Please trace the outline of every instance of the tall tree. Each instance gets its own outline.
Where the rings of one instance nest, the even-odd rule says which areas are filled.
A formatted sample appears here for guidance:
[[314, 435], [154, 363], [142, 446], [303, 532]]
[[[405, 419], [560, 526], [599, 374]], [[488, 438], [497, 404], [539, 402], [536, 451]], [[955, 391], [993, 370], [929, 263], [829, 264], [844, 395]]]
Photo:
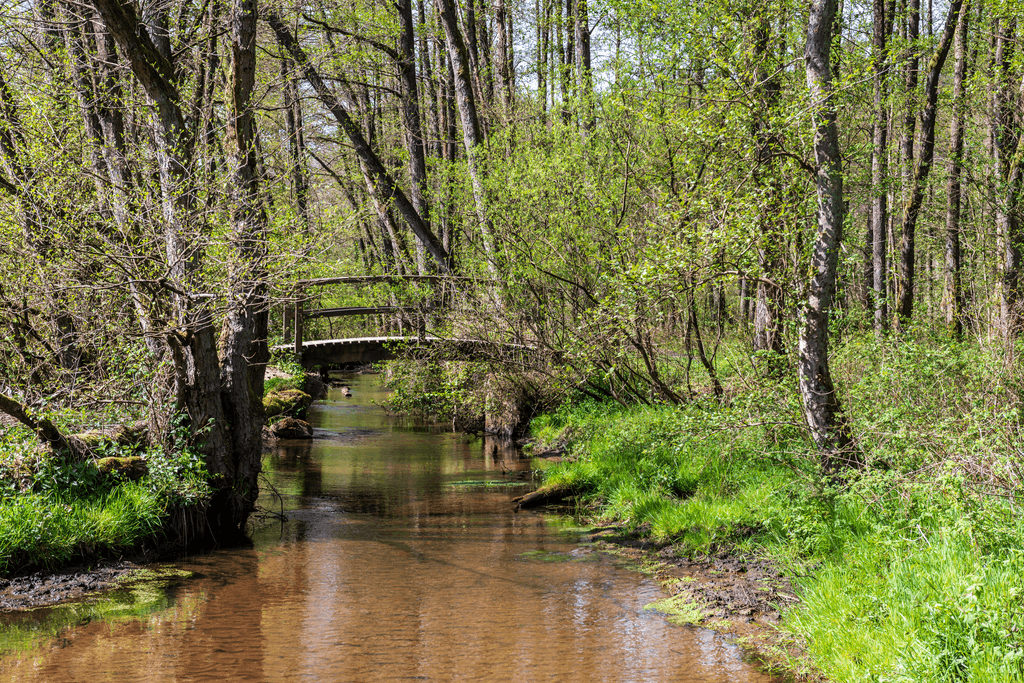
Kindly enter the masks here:
[[766, 7], [755, 9], [753, 39], [754, 43], [753, 58], [754, 108], [753, 131], [757, 148], [757, 169], [754, 176], [764, 196], [758, 216], [760, 237], [758, 257], [762, 277], [758, 280], [754, 316], [754, 351], [772, 355], [766, 364], [768, 372], [777, 372], [781, 370], [779, 358], [784, 351], [782, 335], [782, 290], [776, 282], [783, 246], [783, 239], [778, 225], [782, 218], [783, 189], [779, 161], [781, 141], [773, 120], [777, 115], [781, 92], [780, 73], [772, 48], [777, 44], [772, 39], [770, 10]]
[[[961, 13], [962, 0], [953, 0], [950, 4], [942, 36], [929, 62], [925, 85], [925, 103], [920, 112], [920, 143], [903, 210], [900, 252], [900, 288], [898, 296], [898, 316], [904, 320], [909, 320], [913, 314], [915, 271], [915, 231], [924, 196], [926, 182], [932, 166], [935, 143], [935, 130], [939, 83], [940, 76], [955, 36], [957, 24]], [[909, 126], [905, 133], [910, 141], [904, 140], [904, 153], [910, 155], [909, 159], [913, 160], [913, 127]]]
[[1018, 97], [1013, 64], [1017, 33], [1017, 21], [1015, 17], [997, 17], [994, 27], [993, 101], [991, 111], [991, 134], [995, 182], [995, 195], [994, 199], [996, 230], [1002, 252], [1001, 295], [1000, 319], [1004, 334], [1011, 339], [1019, 334], [1022, 320], [1020, 282], [1021, 246], [1019, 207], [1022, 176], [1020, 149], [1021, 125], [1016, 114]]
[[844, 216], [843, 173], [836, 120], [835, 94], [831, 68], [833, 33], [838, 0], [812, 0], [808, 22], [805, 52], [806, 74], [814, 129], [815, 185], [818, 199], [817, 230], [811, 257], [811, 277], [807, 290], [807, 300], [802, 309], [798, 354], [798, 377], [806, 421], [819, 452], [822, 468], [826, 473], [832, 473], [857, 460], [829, 367], [829, 318], [835, 294], [838, 259]]
[[254, 505], [261, 462], [262, 405], [260, 399], [265, 342], [265, 302], [260, 301], [261, 215], [257, 197], [250, 99], [254, 80], [256, 2], [239, 0], [231, 7], [232, 69], [231, 83], [233, 158], [232, 186], [239, 205], [232, 214], [235, 269], [232, 274], [230, 312], [219, 341], [224, 355], [219, 356], [213, 314], [204, 301], [200, 265], [204, 250], [194, 237], [196, 198], [193, 168], [193, 133], [184, 114], [179, 70], [174, 63], [164, 12], [149, 11], [140, 22], [132, 5], [109, 0], [94, 0], [93, 5], [155, 108], [167, 268], [175, 321], [164, 337], [173, 363], [176, 403], [184, 415], [211, 472], [219, 477], [219, 486], [208, 512], [210, 527], [218, 538], [243, 534], [243, 525]]
[[948, 167], [945, 254], [946, 323], [949, 334], [956, 340], [963, 334], [963, 298], [961, 272], [962, 263], [961, 252], [961, 204], [966, 108], [965, 83], [967, 64], [968, 12], [962, 7], [962, 14], [956, 33], [954, 61], [952, 115], [950, 123], [950, 135]]
[[887, 170], [887, 156], [888, 112], [886, 100], [886, 75], [887, 69], [886, 40], [888, 29], [886, 18], [886, 0], [873, 0], [872, 67], [872, 75], [874, 95], [874, 113], [871, 167], [871, 184], [872, 194], [871, 223], [873, 274], [873, 324], [876, 335], [883, 335], [888, 325], [887, 289], [888, 276], [887, 272], [888, 190], [886, 186]]

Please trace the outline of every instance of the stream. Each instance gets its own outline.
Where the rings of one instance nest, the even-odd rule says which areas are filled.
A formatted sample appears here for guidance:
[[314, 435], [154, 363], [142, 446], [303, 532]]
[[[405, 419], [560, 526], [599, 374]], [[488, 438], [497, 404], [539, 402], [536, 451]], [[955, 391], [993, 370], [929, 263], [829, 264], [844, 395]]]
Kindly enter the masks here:
[[269, 681], [567, 681], [733, 683], [768, 683], [774, 679], [743, 659], [740, 650], [712, 631], [675, 625], [644, 606], [665, 597], [657, 583], [614, 558], [580, 547], [580, 534], [552, 515], [513, 511], [509, 501], [532, 487], [531, 462], [484, 440], [423, 427], [411, 419], [389, 415], [375, 404], [385, 396], [374, 375], [351, 377], [352, 398], [336, 390], [310, 410], [316, 433], [312, 443], [286, 442], [267, 453], [264, 467], [268, 483], [260, 505], [286, 514], [287, 522], [268, 520], [254, 533], [252, 546], [213, 552], [174, 563], [160, 580], [140, 583], [88, 602], [0, 616], [0, 681]]

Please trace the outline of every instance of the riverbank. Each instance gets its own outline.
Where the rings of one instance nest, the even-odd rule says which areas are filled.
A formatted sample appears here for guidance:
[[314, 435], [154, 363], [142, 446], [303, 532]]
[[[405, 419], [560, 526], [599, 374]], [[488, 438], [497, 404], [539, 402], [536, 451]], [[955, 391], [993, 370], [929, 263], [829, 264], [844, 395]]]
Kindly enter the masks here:
[[784, 567], [770, 559], [723, 550], [711, 555], [680, 557], [671, 546], [653, 542], [642, 532], [631, 532], [623, 525], [593, 530], [587, 537], [588, 544], [597, 551], [624, 558], [638, 571], [651, 576], [660, 583], [666, 594], [665, 598], [649, 605], [648, 609], [662, 613], [673, 623], [710, 629], [731, 637], [769, 670], [799, 681], [826, 681], [823, 675], [798, 662], [806, 656], [803, 644], [779, 631], [784, 610], [799, 602], [790, 577]]
[[[873, 373], [866, 371], [846, 391], [857, 394], [860, 410], [850, 418], [867, 466], [831, 480], [821, 477], [813, 448], [800, 429], [799, 401], [787, 386], [734, 391], [723, 403], [710, 397], [682, 406], [623, 406], [590, 402], [572, 404], [534, 421], [535, 451], [561, 451], [563, 460], [545, 471], [545, 487], [573, 493], [574, 513], [591, 524], [624, 529], [630, 542], [614, 544], [666, 581], [674, 598], [663, 606], [687, 622], [738, 634], [757, 654], [804, 677], [843, 681], [1024, 681], [1024, 528], [1018, 513], [1016, 465], [1005, 445], [1015, 443], [992, 371], [968, 348], [948, 346], [937, 349], [896, 348]], [[775, 588], [741, 577], [765, 566]]]
[[[109, 426], [111, 419], [123, 420], [139, 416], [94, 414], [86, 416], [67, 410], [49, 414], [60, 429], [89, 444], [90, 456], [80, 459], [59, 455], [41, 445], [30, 429], [10, 419], [0, 423], [0, 580], [9, 581], [0, 598], [0, 609], [17, 609], [19, 604], [30, 607], [78, 598], [77, 588], [106, 585], [113, 578], [107, 569], [126, 558], [141, 562], [161, 560], [189, 550], [210, 547], [219, 541], [209, 533], [205, 515], [215, 488], [202, 455], [172, 430], [171, 443], [153, 443], [143, 423], [133, 427]], [[271, 419], [303, 414], [313, 398], [323, 392], [323, 384], [294, 364], [269, 369], [266, 401]], [[53, 579], [68, 590], [33, 591], [41, 576], [61, 577], [69, 567], [105, 567], [100, 572], [72, 571], [73, 579]]]

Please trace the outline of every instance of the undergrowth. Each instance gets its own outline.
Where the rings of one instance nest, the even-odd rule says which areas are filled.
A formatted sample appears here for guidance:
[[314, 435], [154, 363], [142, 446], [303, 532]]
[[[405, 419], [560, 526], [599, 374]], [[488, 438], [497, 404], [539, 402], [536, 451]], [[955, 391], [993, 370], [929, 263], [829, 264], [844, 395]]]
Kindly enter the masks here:
[[546, 470], [545, 485], [570, 487], [581, 493], [581, 512], [596, 522], [621, 522], [690, 556], [725, 550], [771, 558], [786, 567], [799, 587], [802, 604], [786, 611], [782, 628], [805, 641], [809, 660], [831, 680], [877, 682], [1024, 681], [1024, 527], [1019, 512], [1018, 396], [999, 356], [978, 347], [925, 340], [881, 346], [866, 337], [851, 337], [836, 351], [836, 364], [851, 425], [868, 466], [835, 481], [821, 476], [811, 443], [800, 427], [799, 402], [789, 382], [767, 387], [735, 373], [727, 402], [705, 399], [682, 406], [622, 406], [589, 402], [570, 403], [532, 422], [538, 442], [569, 443], [569, 461]]
[[[182, 426], [172, 432], [172, 448], [154, 447], [142, 453], [148, 471], [136, 482], [115, 474], [102, 475], [95, 460], [68, 462], [38, 446], [29, 430], [16, 426], [4, 428], [0, 434], [0, 577], [31, 569], [52, 569], [77, 561], [91, 561], [135, 548], [145, 540], [161, 535], [171, 509], [202, 504], [211, 494], [209, 477], [202, 455], [174, 436], [185, 434]], [[107, 457], [137, 455], [111, 443], [100, 454]]]

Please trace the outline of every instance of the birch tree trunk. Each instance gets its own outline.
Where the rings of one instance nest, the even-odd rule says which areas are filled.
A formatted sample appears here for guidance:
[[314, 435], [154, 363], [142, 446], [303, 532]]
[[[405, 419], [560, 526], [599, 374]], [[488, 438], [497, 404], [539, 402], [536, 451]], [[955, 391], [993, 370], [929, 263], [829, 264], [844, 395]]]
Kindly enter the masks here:
[[815, 181], [818, 199], [817, 231], [812, 251], [811, 278], [807, 288], [808, 298], [802, 310], [798, 354], [799, 384], [806, 420], [813, 439], [819, 450], [822, 469], [828, 475], [859, 461], [854, 451], [829, 368], [829, 316], [835, 292], [839, 248], [844, 217], [842, 163], [839, 146], [830, 59], [834, 21], [837, 9], [837, 0], [812, 0], [808, 24], [805, 53], [806, 75], [814, 127]]
[[436, 0], [439, 14], [445, 33], [449, 56], [454, 72], [454, 86], [456, 103], [462, 124], [464, 144], [478, 222], [489, 272], [496, 280], [499, 276], [496, 248], [491, 221], [488, 213], [479, 148], [483, 141], [472, 84], [471, 66], [466, 46], [458, 26], [456, 11], [453, 0]]

